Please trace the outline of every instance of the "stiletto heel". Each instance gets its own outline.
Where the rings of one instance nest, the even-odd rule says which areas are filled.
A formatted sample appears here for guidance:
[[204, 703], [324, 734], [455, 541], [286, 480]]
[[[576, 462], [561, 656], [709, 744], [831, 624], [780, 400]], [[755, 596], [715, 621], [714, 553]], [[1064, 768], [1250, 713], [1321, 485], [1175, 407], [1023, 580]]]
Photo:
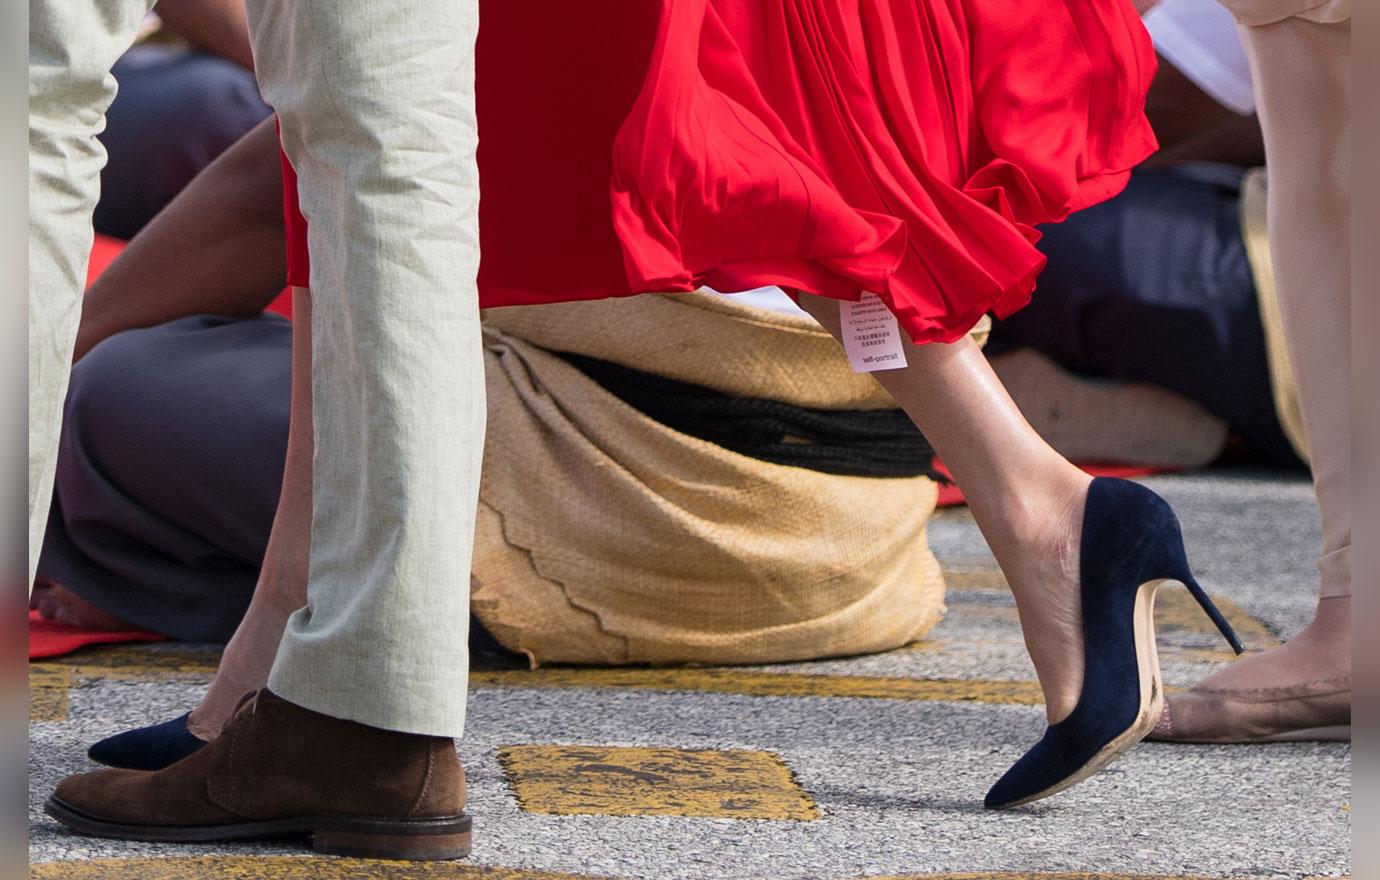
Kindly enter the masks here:
[[1155, 499], [1164, 508], [1161, 514], [1163, 521], [1161, 534], [1157, 536], [1146, 563], [1146, 574], [1154, 574], [1163, 579], [1177, 581], [1185, 586], [1237, 654], [1244, 653], [1244, 648], [1231, 626], [1194, 577], [1188, 563], [1180, 529], [1177, 519], [1168, 505], [1147, 489], [1138, 487]]
[[1177, 581], [1185, 585], [1237, 653], [1244, 651], [1233, 629], [1190, 573], [1176, 516], [1165, 501], [1147, 488], [1127, 481], [1098, 478], [1090, 485], [1086, 502], [1080, 552], [1080, 585], [1084, 646], [1084, 678], [1079, 700], [1070, 716], [1047, 728], [1043, 738], [1007, 771], [986, 795], [985, 806], [994, 809], [1011, 808], [1048, 797], [1084, 780], [1133, 747], [1154, 728], [1163, 709], [1163, 691], [1154, 636], [1153, 608], [1156, 591], [1166, 582]]
[[1243, 645], [1228, 622], [1195, 579], [1186, 571], [1182, 576], [1176, 578], [1184, 584], [1224, 637], [1237, 655], [1243, 654], [1245, 650]]

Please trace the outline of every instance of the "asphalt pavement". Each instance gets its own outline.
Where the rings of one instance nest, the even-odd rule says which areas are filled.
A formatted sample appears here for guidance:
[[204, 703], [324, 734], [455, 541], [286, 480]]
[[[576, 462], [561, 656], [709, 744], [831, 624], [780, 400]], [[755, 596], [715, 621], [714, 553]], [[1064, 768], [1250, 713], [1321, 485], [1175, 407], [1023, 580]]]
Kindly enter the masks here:
[[[683, 670], [476, 669], [462, 756], [469, 780], [476, 849], [466, 864], [414, 865], [313, 857], [297, 842], [200, 847], [139, 844], [75, 837], [41, 813], [41, 803], [61, 776], [91, 768], [84, 747], [102, 735], [176, 716], [194, 704], [215, 663], [210, 649], [164, 645], [102, 649], [34, 667], [31, 674], [30, 849], [33, 878], [487, 878], [499, 880], [578, 878], [845, 880], [866, 877], [1330, 877], [1350, 874], [1350, 747], [1343, 744], [1189, 746], [1146, 743], [1094, 779], [1042, 803], [1000, 814], [981, 809], [982, 795], [1001, 772], [1041, 735], [1044, 718], [1009, 594], [970, 516], [962, 510], [939, 513], [928, 534], [949, 578], [948, 615], [927, 641], [889, 654], [752, 668]], [[1308, 482], [1275, 474], [1226, 471], [1146, 480], [1173, 503], [1184, 525], [1190, 559], [1208, 591], [1221, 599], [1251, 648], [1267, 648], [1306, 625], [1315, 600], [1316, 512]], [[1158, 617], [1163, 667], [1169, 687], [1191, 685], [1231, 656], [1185, 596], [1165, 595]]]

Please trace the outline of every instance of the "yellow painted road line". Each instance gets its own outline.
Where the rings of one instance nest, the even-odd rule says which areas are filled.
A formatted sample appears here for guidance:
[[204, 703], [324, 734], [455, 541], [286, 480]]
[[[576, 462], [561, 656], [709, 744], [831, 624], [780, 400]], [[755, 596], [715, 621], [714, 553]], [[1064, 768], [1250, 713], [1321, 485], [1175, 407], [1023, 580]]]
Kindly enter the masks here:
[[[142, 880], [377, 880], [382, 877], [391, 880], [615, 880], [611, 878], [475, 865], [462, 862], [428, 863], [284, 856], [213, 856], [190, 858], [115, 858], [37, 863], [30, 868], [29, 880], [107, 880], [116, 876]], [[1208, 880], [1212, 878], [1099, 872], [1089, 873], [977, 872], [961, 873], [873, 876], [855, 880]], [[1316, 878], [1308, 880], [1348, 880], [1352, 878]]]
[[[858, 878], [858, 880], [1212, 880], [1205, 876], [1181, 875], [1152, 875], [1103, 872], [973, 872], [914, 875], [890, 875], [883, 877]], [[1247, 877], [1234, 880], [1251, 880]]]
[[968, 589], [1009, 591], [1008, 584], [1003, 574], [997, 569], [989, 570], [970, 570], [952, 571], [944, 570], [943, 575], [946, 586], [950, 589]]
[[818, 808], [796, 780], [788, 765], [776, 754], [750, 750], [699, 750], [668, 748], [538, 745], [516, 745], [500, 749], [498, 755], [523, 811], [561, 815], [660, 816], [798, 821], [819, 820]]
[[54, 723], [66, 721], [72, 687], [94, 680], [208, 682], [214, 674], [219, 655], [214, 651], [177, 649], [169, 650], [121, 646], [79, 652], [65, 657], [33, 662], [29, 666], [29, 706], [31, 722]]
[[151, 646], [119, 645], [84, 650], [65, 656], [37, 662], [33, 664], [72, 669], [76, 675], [120, 678], [167, 677], [205, 678], [214, 674], [220, 657], [220, 651], [207, 649], [168, 648]]
[[[508, 669], [472, 669], [469, 680], [472, 688], [541, 688], [654, 691], [792, 697], [831, 697], [946, 702], [975, 702], [1001, 704], [1040, 705], [1044, 699], [1036, 681], [973, 679], [940, 679], [765, 673], [723, 668], [645, 668], [543, 667], [535, 671]], [[155, 667], [124, 667], [118, 670], [89, 666], [57, 667], [36, 663], [30, 667], [30, 718], [32, 722], [53, 723], [66, 721], [70, 687], [88, 680], [157, 680], [163, 676]]]
[[[1180, 631], [1217, 637], [1217, 631], [1201, 608], [1186, 590], [1170, 586], [1157, 593], [1155, 615], [1157, 631], [1167, 634]], [[1278, 635], [1264, 623], [1247, 612], [1233, 600], [1220, 596], [1212, 596], [1214, 602], [1245, 643], [1250, 647], [1264, 649], [1281, 644]], [[970, 571], [945, 571], [944, 577], [949, 590], [987, 590], [1009, 592], [1007, 582], [999, 570], [974, 570]], [[1014, 608], [995, 608], [989, 605], [981, 606], [964, 602], [962, 597], [950, 594], [946, 600], [954, 615], [965, 615], [984, 609], [995, 615], [1015, 619]]]
[[65, 721], [68, 713], [71, 678], [69, 671], [63, 668], [44, 665], [33, 665], [29, 671], [28, 694], [30, 722], [52, 723]]
[[1038, 705], [1044, 701], [1036, 681], [934, 679], [765, 673], [718, 668], [606, 668], [544, 667], [534, 670], [474, 670], [470, 677], [471, 687], [583, 688], [594, 689], [719, 693], [760, 696], [866, 698], [900, 700], [998, 703]]
[[[615, 880], [611, 877], [596, 877], [589, 874], [562, 874], [515, 868], [502, 868], [458, 862], [399, 862], [276, 855], [210, 855], [197, 858], [108, 858], [77, 862], [41, 862], [29, 869], [29, 880], [108, 880], [112, 877], [128, 877], [139, 880], [205, 880], [209, 877], [234, 877], [238, 880], [376, 880], [382, 876], [392, 880]], [[860, 877], [856, 880], [1213, 880], [1208, 877], [1165, 876], [1156, 874], [999, 872], [979, 873], [908, 874], [885, 877]], [[1348, 877], [1312, 877], [1307, 880], [1352, 880]]]
[[[475, 668], [470, 677], [474, 687], [576, 688], [741, 694], [754, 696], [835, 697], [1038, 705], [1043, 701], [1038, 685], [1034, 681], [938, 679], [769, 673], [737, 668], [606, 668], [544, 667], [535, 671]], [[32, 664], [30, 689], [31, 719], [37, 722], [61, 722], [66, 716], [70, 686], [92, 680], [157, 680], [208, 681], [219, 657], [215, 651], [122, 646]], [[1208, 634], [1211, 626], [1185, 591], [1167, 590], [1160, 593], [1156, 623], [1170, 638], [1175, 630]], [[1279, 643], [1276, 635], [1230, 600], [1218, 600], [1225, 614], [1249, 645], [1264, 647]], [[949, 574], [967, 589], [1006, 589], [999, 573], [976, 571]], [[1015, 620], [1014, 609], [957, 602], [955, 614]], [[1216, 662], [1220, 652], [1185, 647], [1183, 659]], [[920, 642], [910, 650], [941, 650], [939, 642]], [[1172, 642], [1164, 648], [1166, 655], [1175, 652]]]
[[390, 880], [606, 880], [590, 876], [473, 865], [462, 862], [413, 862], [285, 856], [209, 856], [192, 858], [153, 858], [123, 859], [117, 858], [39, 863], [30, 868], [30, 880], [110, 880], [117, 877], [135, 880], [379, 880], [383, 878]]

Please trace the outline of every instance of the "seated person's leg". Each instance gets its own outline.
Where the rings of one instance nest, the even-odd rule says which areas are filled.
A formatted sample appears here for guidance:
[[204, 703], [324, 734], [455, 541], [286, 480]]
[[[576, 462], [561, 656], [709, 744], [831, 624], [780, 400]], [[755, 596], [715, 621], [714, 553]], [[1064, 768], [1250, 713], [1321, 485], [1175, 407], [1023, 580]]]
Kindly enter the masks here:
[[1068, 369], [1127, 382], [1148, 383], [1196, 402], [1242, 435], [1250, 451], [1268, 461], [1293, 464], [1297, 461], [1276, 415], [1255, 286], [1242, 235], [1239, 199], [1240, 171], [1214, 167], [1209, 175], [1198, 167], [1139, 171], [1123, 195], [1047, 229], [1041, 245], [1050, 262], [1030, 307], [995, 325], [987, 352], [999, 363], [1002, 355], [1023, 347], [1035, 349]]
[[206, 166], [272, 112], [260, 99], [253, 72], [222, 57], [160, 45], [143, 45], [130, 50], [112, 69], [120, 89], [108, 112], [106, 130], [99, 136], [108, 153], [108, 162], [101, 175], [101, 198], [93, 216], [96, 231], [126, 240], [132, 237]]
[[246, 320], [198, 316], [110, 337], [75, 366], [67, 403], [52, 513], [38, 571], [41, 580], [58, 585], [97, 609], [131, 624], [185, 640], [223, 642], [229, 638], [248, 606], [271, 526], [281, 482], [288, 427], [291, 331], [287, 321], [271, 316]]

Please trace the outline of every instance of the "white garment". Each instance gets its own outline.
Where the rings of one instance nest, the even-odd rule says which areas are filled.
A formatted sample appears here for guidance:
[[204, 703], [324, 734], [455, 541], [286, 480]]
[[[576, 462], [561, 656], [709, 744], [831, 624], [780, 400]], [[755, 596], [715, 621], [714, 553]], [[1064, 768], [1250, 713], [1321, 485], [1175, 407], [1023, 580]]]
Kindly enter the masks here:
[[[735, 300], [746, 304], [784, 314], [797, 316], [808, 315], [791, 297], [778, 287], [764, 287], [748, 291], [730, 294]], [[720, 293], [710, 288], [704, 288], [707, 292]]]
[[1255, 102], [1249, 61], [1242, 44], [1236, 20], [1231, 13], [1216, 0], [1163, 0], [1145, 15], [1143, 20], [1160, 55], [1223, 106], [1241, 115], [1249, 115], [1255, 112]]

